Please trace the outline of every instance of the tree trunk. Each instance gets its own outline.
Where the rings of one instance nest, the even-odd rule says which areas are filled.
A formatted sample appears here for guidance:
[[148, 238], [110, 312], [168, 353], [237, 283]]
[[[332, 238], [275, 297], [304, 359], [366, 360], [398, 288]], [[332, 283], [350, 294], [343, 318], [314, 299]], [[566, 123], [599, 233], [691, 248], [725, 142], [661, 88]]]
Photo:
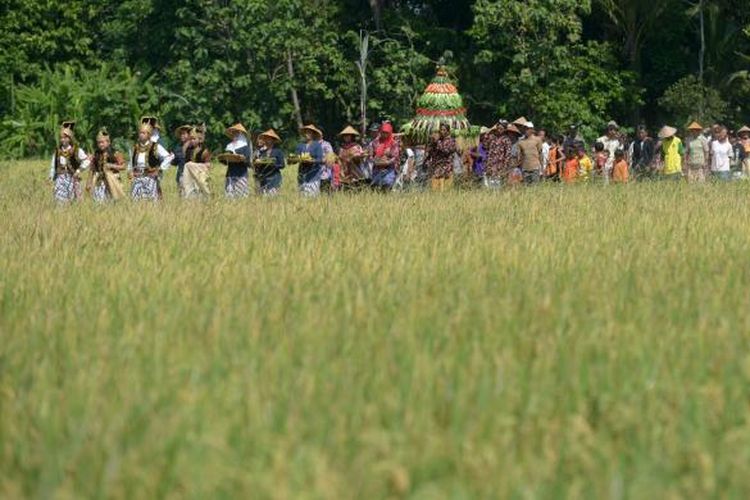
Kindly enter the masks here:
[[702, 89], [701, 98], [699, 105], [699, 115], [701, 120], [703, 119], [705, 107], [705, 89], [703, 88], [704, 82], [704, 68], [706, 44], [705, 37], [704, 0], [699, 0], [699, 10], [700, 32], [700, 36], [701, 46], [699, 54], [699, 81]]
[[360, 31], [360, 57], [356, 64], [359, 71], [360, 79], [360, 88], [361, 92], [360, 99], [360, 118], [361, 122], [360, 127], [362, 137], [366, 137], [367, 117], [367, 97], [368, 87], [366, 69], [367, 71], [367, 61], [369, 53], [369, 34], [365, 31]]
[[293, 104], [296, 121], [297, 121], [298, 129], [302, 128], [304, 124], [302, 118], [299, 99], [296, 87], [294, 81], [295, 79], [293, 61], [291, 50], [287, 50], [287, 66], [290, 83], [290, 92]]

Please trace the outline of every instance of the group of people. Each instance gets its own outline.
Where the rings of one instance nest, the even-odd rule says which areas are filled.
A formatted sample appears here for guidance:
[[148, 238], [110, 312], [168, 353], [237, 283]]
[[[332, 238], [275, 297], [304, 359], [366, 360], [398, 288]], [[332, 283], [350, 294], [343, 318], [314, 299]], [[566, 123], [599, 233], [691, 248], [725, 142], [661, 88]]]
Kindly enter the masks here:
[[[620, 183], [660, 178], [703, 182], [709, 176], [721, 180], [730, 180], [737, 169], [750, 178], [750, 128], [744, 127], [732, 135], [723, 124], [705, 128], [695, 121], [689, 125], [684, 139], [679, 138], [674, 127], [664, 126], [653, 140], [645, 127], [639, 127], [635, 137], [627, 139], [615, 122], [609, 122], [605, 133], [589, 148], [574, 125], [563, 136], [549, 135], [522, 116], [512, 122], [501, 120], [491, 128], [482, 128], [473, 147], [460, 148], [447, 123], [442, 123], [423, 145], [410, 136], [395, 133], [391, 122], [373, 124], [364, 138], [353, 126], [347, 126], [338, 135], [339, 145], [336, 150], [324, 137], [323, 131], [312, 123], [300, 129], [301, 140], [293, 155], [286, 156], [281, 148], [282, 140], [273, 128], [258, 134], [254, 142], [241, 122], [228, 127], [225, 132], [230, 141], [217, 159], [226, 166], [224, 193], [227, 198], [242, 198], [251, 195], [251, 183], [255, 192], [262, 195], [276, 195], [282, 186], [282, 170], [289, 164], [298, 164], [297, 183], [301, 195], [314, 197], [323, 192], [372, 190], [383, 191], [411, 187], [443, 191], [450, 188], [456, 175], [489, 189], [524, 184], [532, 185], [543, 181], [570, 183], [596, 181]], [[178, 191], [183, 198], [205, 198], [211, 196], [212, 152], [205, 144], [205, 126], [184, 125], [176, 129], [177, 146], [170, 151], [163, 144], [158, 120], [151, 116], [141, 118], [137, 139], [127, 156], [115, 150], [105, 128], [96, 135], [96, 151], [89, 156], [75, 141], [74, 121], [63, 122], [49, 171], [56, 201], [67, 202], [80, 198], [83, 193], [81, 173], [89, 170], [84, 190], [96, 201], [116, 200], [127, 197], [122, 176], [125, 172], [130, 180], [130, 197], [135, 200], [157, 200], [163, 198], [161, 184], [167, 169], [175, 166]]]

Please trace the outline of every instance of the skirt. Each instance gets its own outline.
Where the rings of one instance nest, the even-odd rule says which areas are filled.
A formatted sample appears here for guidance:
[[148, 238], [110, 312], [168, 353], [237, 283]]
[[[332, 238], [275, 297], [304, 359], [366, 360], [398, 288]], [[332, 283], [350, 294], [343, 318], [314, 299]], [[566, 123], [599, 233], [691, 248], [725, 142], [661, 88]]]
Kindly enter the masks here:
[[225, 183], [225, 192], [226, 198], [233, 199], [244, 198], [249, 195], [249, 185], [247, 176], [242, 176], [238, 177], [232, 176], [227, 176]]
[[275, 195], [279, 193], [282, 182], [282, 175], [280, 171], [277, 171], [269, 175], [257, 176], [255, 177], [256, 183], [256, 188], [259, 195]]
[[372, 186], [376, 188], [387, 189], [391, 188], [394, 184], [396, 180], [397, 175], [395, 169], [391, 168], [373, 169], [372, 180]]
[[209, 175], [208, 168], [204, 165], [191, 162], [187, 162], [185, 166], [181, 180], [183, 195], [185, 198], [204, 197], [210, 196]]
[[62, 203], [74, 201], [81, 197], [81, 188], [80, 181], [73, 175], [69, 173], [58, 174], [54, 181], [54, 196], [55, 200]]
[[298, 185], [300, 194], [305, 197], [316, 197], [320, 195], [321, 175], [321, 169], [317, 166], [312, 168], [300, 168], [298, 175]]
[[159, 200], [161, 196], [161, 191], [158, 178], [142, 175], [144, 176], [137, 177], [133, 179], [131, 191], [131, 196], [133, 200]]

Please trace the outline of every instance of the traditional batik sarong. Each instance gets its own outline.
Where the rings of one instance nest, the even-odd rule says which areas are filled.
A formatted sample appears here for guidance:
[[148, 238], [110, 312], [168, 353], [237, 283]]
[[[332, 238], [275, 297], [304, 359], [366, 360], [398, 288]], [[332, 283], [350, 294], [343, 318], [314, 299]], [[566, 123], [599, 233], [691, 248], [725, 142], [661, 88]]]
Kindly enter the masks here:
[[124, 198], [125, 195], [123, 187], [118, 175], [109, 171], [103, 173], [95, 174], [92, 180], [93, 186], [91, 190], [92, 198], [98, 202], [103, 202], [111, 200], [118, 200]]
[[142, 176], [134, 178], [132, 183], [131, 196], [133, 200], [160, 200], [160, 191], [158, 178], [143, 175]]
[[56, 176], [54, 183], [54, 197], [57, 202], [70, 202], [79, 199], [81, 195], [81, 190], [80, 181], [73, 175], [69, 173], [63, 173]]
[[192, 162], [186, 163], [181, 181], [182, 183], [183, 193], [185, 198], [191, 198], [203, 196], [210, 197], [209, 176], [209, 172], [207, 166]]
[[247, 197], [249, 194], [249, 188], [248, 177], [243, 176], [241, 177], [226, 177], [225, 188], [225, 193], [227, 198], [234, 199]]

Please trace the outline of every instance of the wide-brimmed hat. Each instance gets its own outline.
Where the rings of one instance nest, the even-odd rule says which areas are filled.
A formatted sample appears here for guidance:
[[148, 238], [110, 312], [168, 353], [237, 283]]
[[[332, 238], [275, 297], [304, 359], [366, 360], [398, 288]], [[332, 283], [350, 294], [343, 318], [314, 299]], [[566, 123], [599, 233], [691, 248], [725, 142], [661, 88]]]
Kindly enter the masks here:
[[667, 139], [672, 137], [677, 133], [677, 129], [673, 127], [669, 126], [663, 126], [658, 135], [660, 139]]
[[607, 127], [609, 129], [614, 129], [619, 130], [620, 127], [619, 126], [617, 122], [613, 120], [612, 120], [608, 122]]
[[515, 133], [520, 135], [521, 133], [514, 123], [512, 123], [505, 128], [505, 132], [510, 132]]
[[233, 138], [234, 134], [239, 133], [243, 134], [247, 136], [247, 131], [244, 126], [240, 123], [236, 123], [225, 130], [225, 136], [226, 134], [229, 138]]
[[525, 127], [528, 129], [534, 129], [535, 127], [533, 122], [529, 121], [527, 123], [526, 121]]
[[750, 134], [750, 128], [747, 126], [743, 126], [737, 131], [737, 135], [740, 135], [746, 133]]
[[267, 138], [272, 140], [278, 143], [280, 143], [283, 141], [281, 139], [275, 131], [275, 130], [271, 128], [264, 132], [258, 135], [258, 138]]
[[349, 135], [359, 137], [360, 133], [354, 128], [350, 125], [349, 125], [343, 129], [338, 135], [338, 136], [342, 136]]
[[323, 136], [323, 132], [313, 124], [307, 124], [309, 125], [305, 125], [300, 129], [302, 132], [309, 131], [317, 135], [322, 138]]
[[696, 121], [693, 121], [689, 126], [688, 124], [687, 130], [694, 130], [701, 131], [703, 130], [703, 126]]
[[485, 126], [481, 126], [479, 132], [480, 136], [483, 135], [485, 135], [491, 131], [491, 129]]
[[528, 121], [525, 117], [521, 116], [512, 122], [512, 124], [518, 126], [522, 127], [526, 127], [528, 122]]

